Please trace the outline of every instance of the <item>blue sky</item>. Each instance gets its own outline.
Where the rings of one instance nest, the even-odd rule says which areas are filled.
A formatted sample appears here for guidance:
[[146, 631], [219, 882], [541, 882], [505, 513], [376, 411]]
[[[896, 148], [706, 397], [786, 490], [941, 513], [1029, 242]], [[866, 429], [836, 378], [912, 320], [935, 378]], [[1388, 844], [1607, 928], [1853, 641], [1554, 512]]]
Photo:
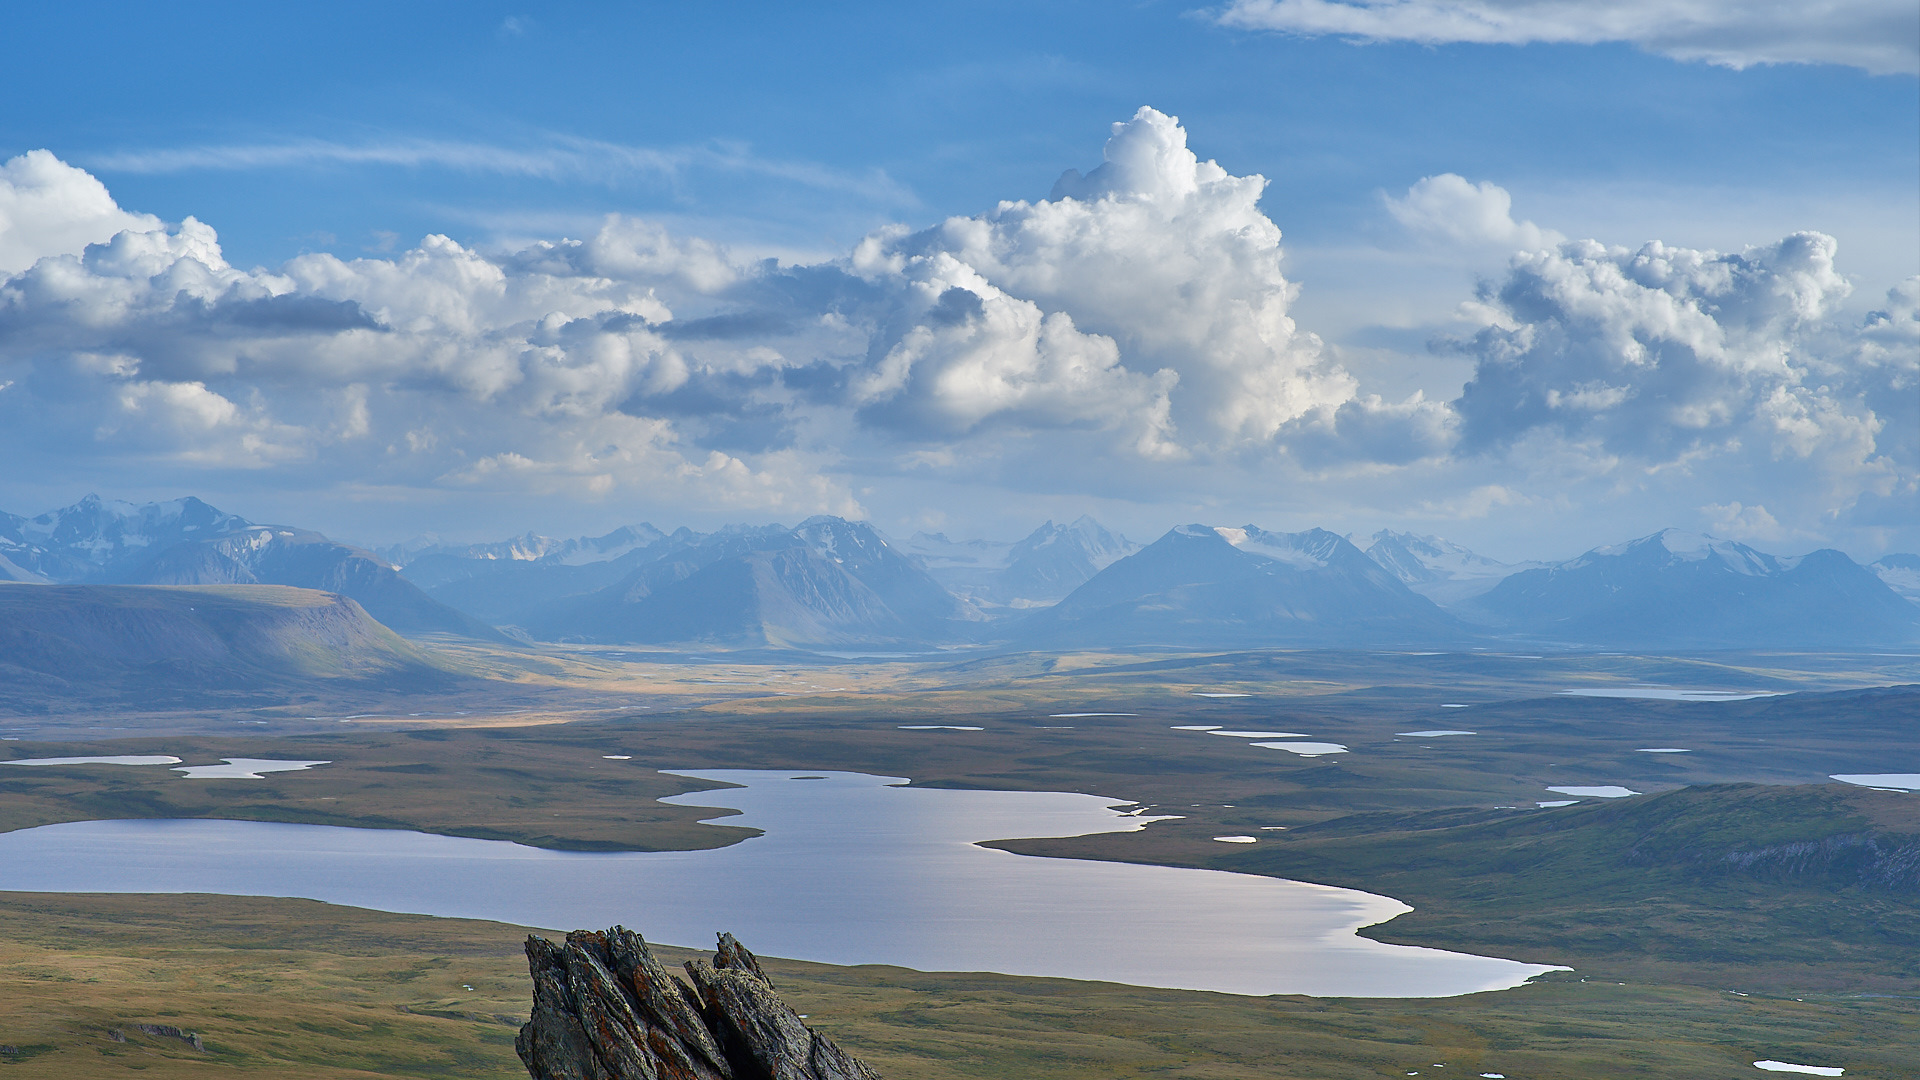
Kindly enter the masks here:
[[[277, 271], [297, 256], [398, 261], [435, 233], [500, 264], [532, 243], [592, 237], [611, 213], [717, 246], [732, 276], [645, 281], [674, 321], [854, 302], [753, 275], [754, 259], [842, 266], [874, 230], [990, 214], [1001, 200], [1046, 200], [1062, 170], [1097, 166], [1110, 128], [1146, 104], [1177, 120], [1192, 151], [1234, 177], [1266, 177], [1257, 210], [1284, 234], [1276, 264], [1292, 287], [1291, 383], [1238, 383], [1199, 403], [1206, 377], [1169, 343], [1100, 315], [1101, 297], [1020, 285], [1038, 272], [1013, 268], [984, 285], [1115, 345], [1102, 384], [1044, 387], [1003, 408], [934, 415], [902, 398], [827, 401], [778, 373], [877, 361], [908, 337], [829, 341], [792, 332], [710, 354], [663, 333], [685, 378], [637, 362], [573, 375], [635, 381], [589, 404], [507, 398], [495, 383], [469, 380], [435, 404], [419, 369], [330, 368], [339, 346], [287, 339], [179, 360], [202, 347], [155, 324], [108, 339], [19, 329], [0, 343], [0, 404], [33, 467], [0, 482], [0, 508], [30, 514], [90, 491], [136, 499], [197, 492], [228, 509], [363, 538], [587, 530], [645, 517], [662, 524], [795, 518], [815, 509], [867, 514], [885, 529], [1006, 535], [1083, 510], [1142, 534], [1185, 520], [1437, 532], [1511, 555], [1561, 555], [1667, 525], [1720, 530], [1784, 551], [1835, 543], [1861, 554], [1920, 544], [1914, 495], [1916, 413], [1898, 310], [1863, 373], [1860, 329], [1920, 263], [1920, 106], [1901, 4], [1858, 3], [1865, 29], [1827, 36], [1733, 4], [1698, 3], [1698, 25], [1674, 30], [1649, 13], [1637, 39], [1590, 42], [1574, 4], [1515, 29], [1499, 0], [1457, 0], [1515, 44], [1440, 41], [1411, 22], [1367, 42], [1315, 33], [1311, 20], [1355, 5], [1247, 2], [1228, 9], [1177, 3], [894, 5], [422, 4], [305, 6], [68, 4], [12, 14], [0, 72], [0, 160], [41, 149], [102, 182], [119, 208], [171, 228], [190, 216], [211, 227], [231, 268]], [[1629, 415], [1673, 386], [1569, 369], [1535, 397], [1586, 401], [1587, 419], [1502, 432], [1469, 454], [1474, 409], [1391, 412], [1418, 389], [1428, 403], [1456, 401], [1495, 346], [1456, 347], [1490, 324], [1460, 308], [1515, 284], [1513, 250], [1571, 239], [1736, 253], [1803, 229], [1838, 241], [1817, 319], [1767, 323], [1788, 354], [1816, 356], [1778, 385], [1729, 384], [1660, 417]], [[1459, 227], [1433, 215], [1480, 212], [1457, 199], [1413, 206], [1409, 187], [1444, 173], [1505, 190], [1515, 230]], [[1153, 410], [1156, 393], [1172, 402], [1158, 458], [1100, 410]], [[368, 420], [327, 424], [278, 399], [372, 401]], [[556, 446], [610, 439], [632, 469], [561, 463]], [[1308, 407], [1366, 415], [1336, 438], [1304, 435]], [[374, 311], [374, 294], [308, 277], [296, 291]], [[1258, 391], [1297, 402], [1227, 423], [1221, 402]], [[521, 486], [461, 470], [480, 461], [531, 462]], [[1779, 386], [1804, 396], [1838, 388], [1782, 420]], [[1741, 63], [1809, 50], [1839, 63]], [[772, 423], [786, 440], [741, 443], [740, 429]], [[1763, 454], [1739, 412], [1779, 436]], [[489, 407], [527, 429], [504, 443]], [[1154, 371], [1179, 373], [1171, 391], [1148, 386]], [[118, 407], [147, 425], [88, 417]], [[404, 439], [427, 462], [393, 464]], [[479, 341], [446, 328], [449, 350]], [[160, 401], [192, 414], [162, 423]]]

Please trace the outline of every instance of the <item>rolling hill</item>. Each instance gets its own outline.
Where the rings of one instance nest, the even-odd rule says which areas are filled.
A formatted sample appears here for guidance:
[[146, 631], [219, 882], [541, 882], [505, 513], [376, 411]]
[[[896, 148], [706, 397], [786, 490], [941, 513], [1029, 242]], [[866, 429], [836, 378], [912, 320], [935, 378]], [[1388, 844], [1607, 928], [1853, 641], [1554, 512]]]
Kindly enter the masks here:
[[354, 601], [332, 593], [281, 586], [252, 585], [168, 586], [0, 584], [0, 708], [20, 714], [108, 706], [154, 709], [213, 699], [229, 704], [274, 703], [331, 686], [398, 692], [421, 692], [454, 688], [471, 682], [381, 625]]

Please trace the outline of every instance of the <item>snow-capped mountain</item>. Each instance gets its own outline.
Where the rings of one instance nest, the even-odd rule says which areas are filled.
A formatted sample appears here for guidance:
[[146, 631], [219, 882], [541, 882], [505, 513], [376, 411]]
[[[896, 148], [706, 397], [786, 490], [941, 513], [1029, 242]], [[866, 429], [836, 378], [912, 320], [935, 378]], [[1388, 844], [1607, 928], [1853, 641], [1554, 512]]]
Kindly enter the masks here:
[[1730, 540], [1669, 529], [1628, 543], [1597, 548], [1571, 561], [1514, 574], [1462, 607], [1511, 630], [1554, 642], [1635, 647], [1801, 647], [1900, 644], [1920, 640], [1920, 610], [1892, 590], [1879, 576], [1838, 551], [1825, 549], [1796, 557], [1778, 557]]
[[1445, 607], [1485, 593], [1511, 574], [1545, 565], [1535, 562], [1512, 564], [1499, 562], [1439, 537], [1381, 530], [1373, 534], [1364, 552], [1413, 590]]
[[547, 562], [562, 565], [577, 565], [612, 560], [665, 538], [665, 534], [647, 522], [617, 528], [599, 537], [554, 538], [532, 532], [502, 541], [462, 545], [450, 545], [431, 540], [376, 549], [376, 553], [403, 568], [424, 559], [435, 558], [487, 561]]
[[1913, 602], [1920, 603], [1920, 555], [1900, 553], [1885, 556], [1868, 567], [1893, 591]]
[[1188, 525], [1176, 527], [1154, 543], [1108, 566], [1058, 604], [1028, 617], [1021, 636], [1034, 643], [1062, 646], [1096, 644], [1173, 644], [1230, 647], [1423, 643], [1463, 638], [1465, 628], [1339, 535], [1319, 529], [1298, 533], [1273, 533], [1251, 526], [1237, 528]]
[[999, 587], [1006, 603], [1019, 608], [1059, 601], [1116, 561], [1137, 551], [1140, 547], [1085, 515], [1068, 525], [1056, 525], [1050, 520], [1013, 547]]
[[387, 627], [405, 632], [442, 632], [498, 638], [493, 628], [431, 599], [372, 553], [335, 542], [310, 530], [256, 524], [192, 498], [138, 505], [103, 500], [91, 494], [74, 505], [31, 518], [0, 517], [0, 554], [15, 570], [0, 567], [0, 576], [61, 583], [157, 584], [275, 584], [317, 589], [347, 595]]
[[61, 582], [104, 579], [154, 557], [157, 553], [184, 541], [214, 538], [248, 527], [250, 523], [191, 497], [141, 505], [103, 499], [91, 493], [73, 505], [27, 519], [10, 514], [0, 515], [0, 555], [20, 569], [44, 579]]
[[954, 541], [939, 533], [918, 533], [898, 546], [920, 560], [931, 575], [949, 590], [986, 609], [1042, 607], [1060, 600], [1105, 568], [1140, 547], [1085, 515], [1063, 526], [1049, 520], [1019, 542], [1011, 543], [977, 540]]

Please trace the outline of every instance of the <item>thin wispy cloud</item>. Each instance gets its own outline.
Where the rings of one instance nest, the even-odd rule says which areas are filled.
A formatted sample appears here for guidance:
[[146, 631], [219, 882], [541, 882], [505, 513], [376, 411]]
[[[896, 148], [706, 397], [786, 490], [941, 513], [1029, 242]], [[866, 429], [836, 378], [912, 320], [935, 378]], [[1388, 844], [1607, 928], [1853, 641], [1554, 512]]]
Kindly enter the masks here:
[[313, 139], [114, 151], [79, 158], [96, 171], [149, 175], [212, 171], [241, 171], [340, 166], [377, 166], [445, 169], [462, 172], [614, 184], [644, 177], [673, 183], [690, 173], [706, 171], [760, 176], [821, 190], [845, 192], [892, 206], [919, 205], [913, 193], [878, 168], [855, 172], [806, 161], [762, 157], [744, 143], [726, 142], [667, 148], [638, 146], [554, 134], [538, 145], [516, 146], [438, 139], [393, 139], [353, 142]]
[[1782, 63], [1840, 64], [1877, 74], [1920, 73], [1920, 9], [1908, 0], [1829, 0], [1823, 4], [1781, 0], [1619, 0], [1599, 4], [1584, 0], [1232, 0], [1223, 11], [1212, 13], [1222, 25], [1242, 29], [1275, 31], [1302, 36], [1331, 36], [1366, 42], [1406, 41], [1427, 44], [1628, 43], [1674, 59], [1702, 61], [1733, 68]]

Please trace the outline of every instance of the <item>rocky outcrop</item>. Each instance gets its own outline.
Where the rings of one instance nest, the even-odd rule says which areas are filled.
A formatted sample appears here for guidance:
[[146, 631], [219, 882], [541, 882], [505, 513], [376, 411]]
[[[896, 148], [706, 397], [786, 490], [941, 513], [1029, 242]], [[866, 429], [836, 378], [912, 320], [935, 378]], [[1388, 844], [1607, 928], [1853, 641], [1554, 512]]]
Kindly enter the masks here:
[[[190, 1045], [194, 1050], [205, 1052], [205, 1047], [199, 1034], [185, 1031], [173, 1025], [143, 1024], [134, 1025], [142, 1032], [153, 1037], [178, 1039]], [[115, 1041], [125, 1041], [123, 1037]]]
[[1730, 851], [1720, 859], [1724, 864], [1764, 880], [1799, 883], [1822, 883], [1911, 893], [1920, 892], [1920, 837], [1896, 834], [1851, 833], [1754, 849]]
[[530, 936], [525, 945], [534, 986], [533, 1012], [515, 1045], [533, 1080], [879, 1080], [878, 1074], [808, 1027], [781, 999], [755, 957], [729, 934], [721, 934], [714, 962], [692, 961], [685, 965], [690, 984], [668, 973], [652, 955], [641, 936], [618, 926], [603, 932], [575, 931], [561, 944]]

